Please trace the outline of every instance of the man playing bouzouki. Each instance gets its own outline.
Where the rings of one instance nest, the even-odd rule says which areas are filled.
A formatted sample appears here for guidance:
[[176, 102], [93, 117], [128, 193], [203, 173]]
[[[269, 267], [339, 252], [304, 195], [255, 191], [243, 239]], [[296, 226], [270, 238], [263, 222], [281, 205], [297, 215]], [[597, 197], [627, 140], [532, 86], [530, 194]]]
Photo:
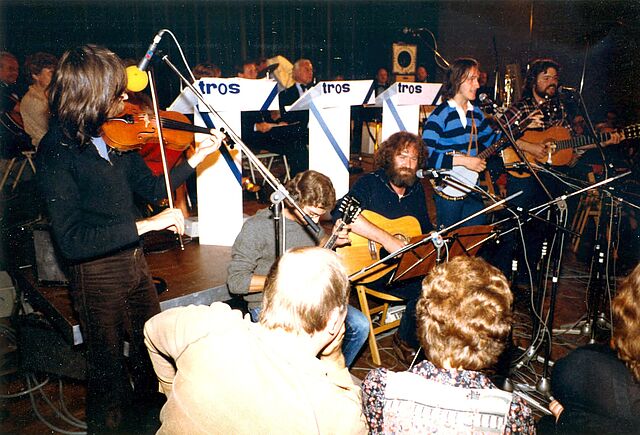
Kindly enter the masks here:
[[[465, 191], [465, 186], [475, 186], [479, 174], [486, 169], [486, 161], [481, 154], [499, 138], [479, 108], [471, 103], [475, 98], [479, 86], [478, 79], [479, 75], [478, 62], [470, 58], [461, 58], [453, 61], [447, 72], [442, 88], [442, 102], [428, 118], [422, 135], [429, 154], [427, 167], [448, 170], [448, 178], [453, 180], [446, 182], [444, 188], [436, 188], [434, 198], [437, 211], [437, 223], [440, 228], [447, 227], [483, 209], [482, 199], [478, 194]], [[465, 222], [466, 226], [486, 224], [486, 219], [483, 214]]]

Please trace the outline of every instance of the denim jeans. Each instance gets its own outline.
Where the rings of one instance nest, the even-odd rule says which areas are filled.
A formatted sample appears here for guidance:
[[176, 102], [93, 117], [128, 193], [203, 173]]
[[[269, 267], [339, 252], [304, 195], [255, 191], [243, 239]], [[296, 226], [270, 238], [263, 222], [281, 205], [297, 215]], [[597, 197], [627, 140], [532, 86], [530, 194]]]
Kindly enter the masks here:
[[[471, 194], [464, 199], [456, 201], [447, 200], [435, 194], [434, 197], [437, 213], [437, 222], [438, 228], [446, 228], [455, 223], [483, 209], [484, 206], [480, 198], [477, 195]], [[463, 226], [485, 225], [487, 221], [486, 216], [482, 214], [466, 222]]]
[[347, 316], [346, 314], [345, 325], [346, 329], [344, 339], [342, 345], [342, 351], [345, 358], [345, 362], [347, 367], [351, 366], [355, 360], [360, 350], [367, 339], [369, 332], [369, 322], [365, 315], [359, 310], [348, 304]]
[[[349, 304], [345, 321], [345, 334], [342, 345], [342, 351], [345, 359], [345, 363], [348, 368], [352, 365], [369, 334], [369, 322], [363, 313]], [[258, 322], [261, 310], [260, 306], [249, 310], [252, 322]]]
[[[120, 252], [108, 257], [72, 266], [70, 272], [70, 291], [74, 306], [79, 316], [81, 330], [86, 348], [87, 376], [86, 416], [89, 433], [99, 433], [117, 430], [130, 407], [141, 402], [157, 390], [157, 381], [144, 342], [143, 330], [145, 321], [161, 311], [155, 287], [153, 283], [141, 247]], [[123, 346], [125, 339], [130, 343], [128, 363], [133, 386], [132, 390], [123, 353]]]

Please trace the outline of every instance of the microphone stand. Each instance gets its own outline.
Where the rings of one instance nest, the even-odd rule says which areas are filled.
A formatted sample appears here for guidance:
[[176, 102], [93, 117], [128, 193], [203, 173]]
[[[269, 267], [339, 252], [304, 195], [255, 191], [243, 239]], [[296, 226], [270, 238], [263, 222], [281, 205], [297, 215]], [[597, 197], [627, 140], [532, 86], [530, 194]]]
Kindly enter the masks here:
[[[536, 391], [546, 394], [550, 393], [549, 368], [555, 305], [557, 295], [558, 285], [563, 253], [565, 235], [570, 231], [566, 230], [560, 232], [560, 242], [558, 246], [556, 256], [550, 259], [552, 272], [552, 284], [551, 288], [549, 310], [544, 323], [542, 334], [540, 334], [538, 322], [534, 320], [542, 321], [542, 314], [544, 299], [542, 295], [542, 286], [539, 290], [537, 301], [538, 313], [534, 319], [532, 336], [540, 338], [541, 343], [537, 343], [535, 338], [525, 353], [525, 358], [517, 363], [514, 369], [516, 371], [534, 357], [540, 347], [544, 344], [543, 370], [542, 374], [536, 386]], [[560, 213], [559, 220], [561, 222], [566, 219], [566, 204], [565, 200], [570, 197], [580, 194], [588, 190], [596, 188], [628, 175], [630, 171], [612, 178], [605, 180], [556, 198], [532, 208], [530, 211], [542, 212], [548, 207], [554, 204], [558, 204], [558, 209]], [[545, 333], [549, 339], [545, 341]]]
[[[591, 273], [589, 281], [587, 312], [586, 322], [581, 331], [584, 335], [590, 335], [589, 343], [595, 343], [596, 326], [599, 320], [604, 320], [604, 312], [600, 312], [600, 307], [605, 305], [604, 298], [606, 293], [604, 289], [609, 289], [608, 267], [610, 262], [611, 227], [605, 222], [609, 220], [603, 210], [607, 209], [604, 203], [604, 198], [601, 197], [600, 217], [596, 228], [594, 245], [591, 263]], [[580, 107], [591, 135], [602, 160], [605, 180], [609, 179], [610, 163], [607, 161], [603, 146], [596, 132], [580, 91], [573, 91], [571, 97], [577, 94]], [[611, 199], [609, 212], [613, 218], [614, 209], [613, 199]], [[606, 243], [607, 250], [603, 251]], [[585, 64], [587, 54], [585, 52]]]
[[[266, 182], [273, 188], [274, 194], [270, 195], [275, 208], [280, 207], [279, 211], [274, 213], [280, 216], [283, 206], [282, 201], [286, 199], [302, 216], [306, 224], [314, 234], [320, 233], [320, 228], [302, 208], [282, 184], [257, 157], [211, 105], [206, 100], [202, 94], [176, 67], [169, 59], [168, 55], [164, 55], [161, 59], [181, 80], [193, 93], [204, 107], [211, 113], [225, 126], [219, 129], [228, 136], [239, 147], [241, 151], [246, 157], [258, 170]], [[278, 255], [284, 252], [284, 238], [280, 239], [278, 235], [283, 234], [283, 230], [280, 219], [274, 219], [276, 238], [277, 239], [276, 248]]]

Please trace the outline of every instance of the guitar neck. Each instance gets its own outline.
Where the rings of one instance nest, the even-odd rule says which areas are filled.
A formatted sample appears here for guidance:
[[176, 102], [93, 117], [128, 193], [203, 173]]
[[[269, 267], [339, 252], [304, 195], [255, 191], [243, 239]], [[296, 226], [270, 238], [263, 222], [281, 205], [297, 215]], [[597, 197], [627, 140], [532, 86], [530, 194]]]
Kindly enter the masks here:
[[323, 248], [328, 249], [333, 249], [338, 238], [339, 233], [344, 227], [346, 225], [344, 221], [340, 223], [340, 224], [332, 234], [325, 244], [324, 243]]
[[508, 138], [504, 137], [499, 140], [493, 143], [493, 144], [477, 155], [477, 157], [482, 159], [486, 159], [494, 154], [500, 150], [508, 140]]
[[597, 134], [595, 138], [591, 136], [580, 136], [569, 139], [556, 141], [554, 143], [556, 146], [556, 151], [564, 149], [573, 148], [577, 148], [587, 146], [593, 144], [597, 142], [605, 142], [611, 139], [611, 133], [601, 133]]

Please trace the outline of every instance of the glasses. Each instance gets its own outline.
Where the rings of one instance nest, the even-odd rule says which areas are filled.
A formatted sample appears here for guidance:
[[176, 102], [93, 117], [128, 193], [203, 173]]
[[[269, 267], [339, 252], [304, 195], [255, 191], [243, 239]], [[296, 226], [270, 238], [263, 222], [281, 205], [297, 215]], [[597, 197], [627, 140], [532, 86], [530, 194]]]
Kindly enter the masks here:
[[326, 210], [321, 208], [313, 207], [315, 208], [308, 207], [304, 207], [303, 209], [304, 211], [312, 220], [317, 221], [326, 213]]

